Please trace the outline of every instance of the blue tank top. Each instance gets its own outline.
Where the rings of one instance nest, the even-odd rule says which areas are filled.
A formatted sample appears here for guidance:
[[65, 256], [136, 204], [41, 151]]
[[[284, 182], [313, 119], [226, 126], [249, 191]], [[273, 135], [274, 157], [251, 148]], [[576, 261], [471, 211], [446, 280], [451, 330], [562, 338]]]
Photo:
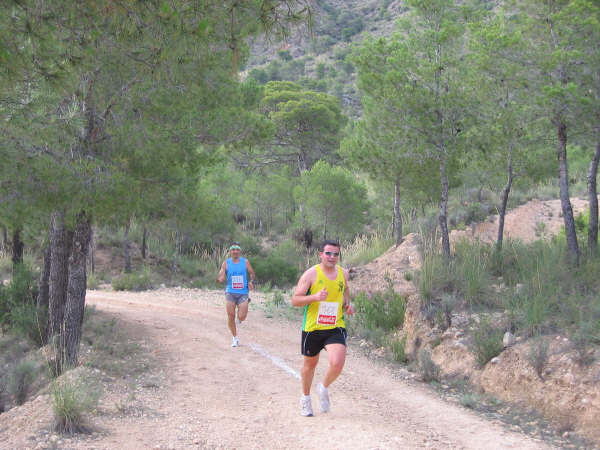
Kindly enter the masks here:
[[226, 292], [238, 294], [249, 294], [246, 263], [246, 259], [241, 256], [239, 261], [236, 265], [231, 258], [227, 258], [227, 283]]

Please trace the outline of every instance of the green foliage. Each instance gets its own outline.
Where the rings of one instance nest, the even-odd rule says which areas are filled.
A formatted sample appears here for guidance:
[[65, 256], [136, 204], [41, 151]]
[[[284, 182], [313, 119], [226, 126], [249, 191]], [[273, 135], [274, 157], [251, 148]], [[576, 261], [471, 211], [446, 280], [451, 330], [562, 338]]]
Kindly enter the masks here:
[[87, 277], [87, 289], [94, 290], [98, 288], [101, 282], [101, 280], [98, 275], [97, 273], [89, 273]]
[[397, 340], [393, 340], [391, 343], [391, 347], [393, 358], [396, 361], [404, 364], [408, 362], [408, 358], [406, 354], [406, 337], [401, 338], [403, 339]]
[[436, 252], [426, 252], [423, 256], [423, 260], [421, 268], [417, 276], [420, 295], [424, 302], [431, 303], [437, 295], [444, 291], [452, 291], [453, 282], [454, 283], [450, 269], [443, 256]]
[[17, 405], [21, 405], [26, 401], [28, 393], [33, 382], [38, 374], [35, 364], [31, 361], [27, 360], [20, 360], [9, 374], [8, 378], [7, 389], [8, 393], [12, 395]]
[[268, 160], [296, 164], [300, 173], [310, 168], [318, 159], [327, 159], [338, 147], [342, 128], [346, 120], [341, 111], [339, 101], [336, 97], [330, 95], [303, 89], [301, 85], [291, 82], [273, 81], [266, 84], [261, 109], [274, 125], [274, 145], [269, 146], [267, 153]]
[[25, 304], [17, 305], [13, 307], [10, 313], [10, 320], [12, 332], [27, 339], [30, 343], [38, 347], [42, 347], [44, 343], [44, 337], [47, 320], [47, 314], [46, 310], [37, 308], [35, 304], [27, 303]]
[[130, 291], [139, 291], [151, 289], [153, 285], [151, 277], [151, 271], [149, 267], [145, 266], [140, 271], [129, 273], [122, 273], [117, 277], [112, 280], [112, 288], [117, 291], [123, 290]]
[[344, 245], [342, 254], [344, 264], [350, 266], [360, 266], [372, 261], [387, 251], [394, 243], [393, 239], [380, 233], [366, 234], [356, 236], [353, 241], [348, 244]]
[[489, 298], [492, 294], [490, 287], [491, 283], [491, 279], [488, 266], [491, 252], [491, 246], [477, 243], [468, 243], [464, 240], [455, 245], [455, 260], [451, 266], [452, 270], [457, 281], [457, 288], [470, 305], [488, 304], [492, 306], [493, 302]]
[[527, 359], [530, 364], [534, 369], [540, 380], [543, 380], [543, 373], [545, 368], [548, 361], [549, 353], [548, 355], [549, 344], [548, 340], [540, 336], [538, 336], [531, 342], [529, 350], [527, 354]]
[[353, 319], [359, 327], [368, 330], [374, 330], [379, 329], [385, 332], [395, 331], [403, 326], [406, 307], [406, 299], [393, 291], [391, 285], [384, 293], [378, 292], [370, 296], [360, 291], [355, 297], [353, 301], [356, 313], [355, 319]]
[[439, 382], [441, 379], [441, 369], [431, 358], [430, 352], [425, 349], [421, 349], [419, 353], [418, 365], [418, 369], [424, 382], [430, 383], [431, 382]]
[[93, 411], [96, 407], [98, 403], [100, 392], [97, 388], [85, 383], [81, 380], [74, 380], [64, 376], [52, 382], [50, 391], [55, 422], [55, 427], [58, 432], [72, 434], [87, 431], [85, 415]]
[[600, 344], [600, 326], [592, 321], [585, 320], [579, 325], [571, 337], [576, 354], [576, 361], [581, 366], [590, 366], [595, 360], [595, 354], [593, 344]]
[[460, 404], [465, 407], [471, 409], [475, 409], [478, 404], [479, 404], [481, 400], [480, 398], [477, 394], [473, 393], [466, 393], [460, 396]]
[[284, 61], [289, 61], [293, 59], [292, 55], [291, 55], [289, 50], [279, 50], [277, 53], [279, 58], [283, 60]]
[[[580, 242], [585, 242], [589, 229], [590, 210], [587, 207], [586, 210], [578, 214], [574, 217], [575, 225], [575, 230], [577, 234], [577, 237]], [[563, 224], [558, 234], [554, 238], [562, 243], [566, 242], [565, 228]]]
[[274, 255], [270, 255], [268, 256], [257, 256], [252, 259], [251, 263], [255, 271], [257, 279], [259, 283], [270, 283], [273, 285], [282, 287], [291, 285], [297, 281], [299, 275], [298, 270], [297, 263], [286, 258]]
[[352, 236], [361, 230], [365, 222], [365, 217], [368, 206], [365, 187], [346, 169], [330, 165], [323, 161], [318, 161], [311, 170], [304, 172], [301, 177], [300, 184], [294, 191], [294, 197], [298, 205], [304, 206], [298, 213], [297, 221], [318, 229], [322, 238], [333, 237], [342, 238]]
[[36, 308], [37, 288], [38, 290], [36, 277], [32, 270], [25, 264], [20, 264], [14, 268], [13, 276], [8, 286], [4, 286], [0, 285], [0, 327], [13, 330], [13, 332], [26, 338], [31, 342], [37, 345], [41, 345], [44, 332], [46, 317], [46, 312]]
[[482, 367], [493, 358], [500, 354], [503, 349], [503, 331], [491, 323], [490, 319], [484, 316], [481, 316], [479, 322], [476, 326], [472, 336], [471, 348], [475, 356], [476, 361], [480, 367]]

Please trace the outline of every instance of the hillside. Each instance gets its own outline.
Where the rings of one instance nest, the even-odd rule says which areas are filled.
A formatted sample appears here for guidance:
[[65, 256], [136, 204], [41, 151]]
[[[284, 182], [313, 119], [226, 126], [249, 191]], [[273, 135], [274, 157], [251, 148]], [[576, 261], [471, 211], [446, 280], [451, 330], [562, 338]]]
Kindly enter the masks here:
[[[387, 286], [386, 277], [392, 280], [395, 291], [409, 297], [405, 321], [401, 334], [406, 337], [406, 352], [415, 356], [420, 349], [428, 349], [434, 362], [439, 365], [444, 375], [450, 379], [466, 379], [483, 392], [504, 401], [533, 409], [541, 413], [567, 436], [572, 430], [600, 443], [600, 431], [597, 420], [600, 415], [600, 362], [598, 356], [594, 363], [586, 367], [577, 363], [577, 352], [571, 339], [557, 332], [549, 333], [548, 359], [539, 377], [531, 362], [531, 352], [535, 341], [530, 336], [517, 335], [512, 343], [506, 345], [503, 352], [483, 367], [478, 366], [471, 348], [473, 328], [481, 319], [481, 313], [464, 308], [457, 309], [452, 313], [451, 326], [445, 330], [431, 323], [425, 315], [415, 282], [406, 280], [405, 273], [413, 274], [421, 268], [420, 241], [417, 235], [410, 234], [400, 246], [393, 248], [369, 264], [352, 269], [350, 287], [354, 293], [361, 291], [372, 292], [384, 290]], [[548, 239], [557, 234], [563, 224], [559, 200], [533, 200], [508, 212], [505, 223], [505, 236], [528, 244], [540, 239]], [[460, 239], [468, 239], [495, 242], [498, 216], [490, 216], [485, 222], [474, 224], [462, 231], [452, 230], [451, 241], [455, 245]], [[572, 198], [572, 203], [575, 216], [587, 207], [587, 200]], [[506, 311], [493, 313], [494, 321], [500, 326], [506, 322]]]
[[368, 34], [375, 36], [389, 35], [393, 30], [395, 20], [403, 11], [400, 1], [380, 0], [357, 1], [320, 0], [315, 3], [314, 21], [312, 31], [303, 25], [294, 29], [286, 40], [275, 44], [264, 37], [255, 37], [250, 42], [250, 56], [242, 76], [252, 76], [262, 83], [273, 80], [286, 80], [298, 82], [308, 88], [329, 93], [339, 97], [346, 115], [355, 116], [359, 114], [361, 103], [356, 90], [354, 68], [346, 58], [354, 44], [358, 43]]

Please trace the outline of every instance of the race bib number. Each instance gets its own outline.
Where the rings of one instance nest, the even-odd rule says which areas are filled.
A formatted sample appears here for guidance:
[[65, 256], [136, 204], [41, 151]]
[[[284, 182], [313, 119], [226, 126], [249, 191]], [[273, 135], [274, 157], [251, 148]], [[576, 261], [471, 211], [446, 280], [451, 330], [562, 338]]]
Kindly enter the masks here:
[[318, 312], [317, 323], [319, 325], [335, 325], [337, 321], [338, 307], [338, 302], [329, 302], [321, 301], [319, 304], [319, 308]]
[[244, 289], [244, 279], [243, 275], [239, 275], [237, 276], [232, 276], [232, 288], [238, 290]]

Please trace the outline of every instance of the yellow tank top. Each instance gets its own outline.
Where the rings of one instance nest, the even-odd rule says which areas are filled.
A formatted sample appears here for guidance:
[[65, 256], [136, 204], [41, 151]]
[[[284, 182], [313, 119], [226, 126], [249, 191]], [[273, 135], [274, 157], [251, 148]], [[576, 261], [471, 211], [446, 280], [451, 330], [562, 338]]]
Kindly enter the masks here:
[[311, 303], [305, 306], [304, 312], [303, 331], [325, 330], [340, 327], [345, 327], [343, 315], [343, 303], [345, 288], [345, 281], [342, 268], [338, 265], [337, 268], [337, 275], [335, 280], [330, 280], [324, 273], [319, 264], [316, 267], [316, 278], [309, 290], [308, 295], [316, 293], [325, 287], [328, 291], [328, 295], [325, 301]]

